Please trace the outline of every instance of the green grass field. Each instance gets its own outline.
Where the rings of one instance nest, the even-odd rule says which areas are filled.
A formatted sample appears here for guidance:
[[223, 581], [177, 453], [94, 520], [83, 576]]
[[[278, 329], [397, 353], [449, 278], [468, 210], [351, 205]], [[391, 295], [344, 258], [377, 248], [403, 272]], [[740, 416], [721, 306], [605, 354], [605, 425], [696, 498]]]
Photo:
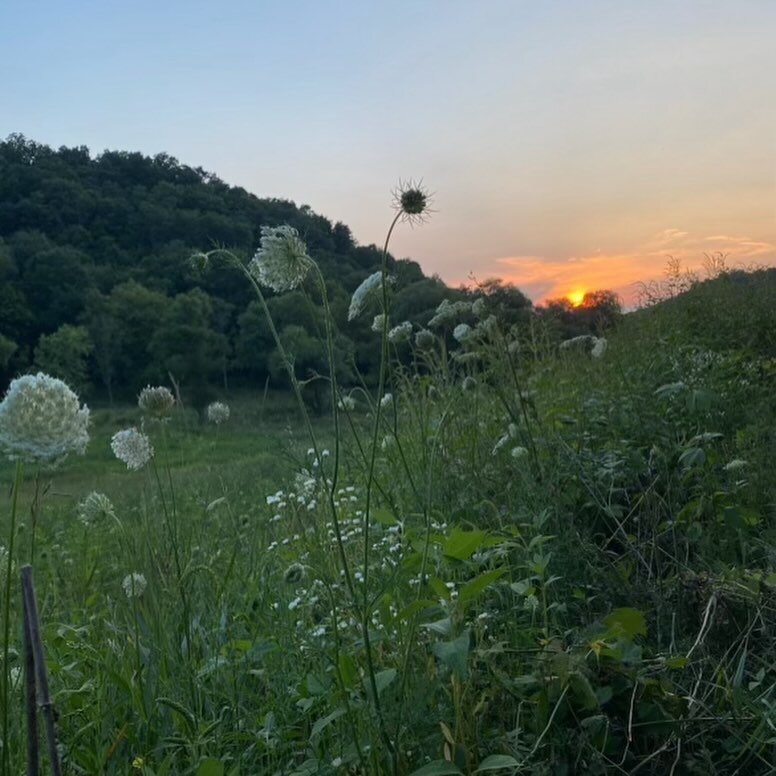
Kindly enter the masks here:
[[[400, 345], [392, 351], [385, 402], [376, 425], [374, 395], [352, 391], [355, 407], [339, 411], [339, 435], [330, 413], [311, 418], [312, 440], [292, 396], [226, 396], [232, 417], [218, 429], [180, 408], [167, 426], [145, 424], [156, 450], [152, 465], [133, 473], [111, 454], [110, 437], [141, 420], [139, 408], [94, 409], [89, 450], [48, 473], [26, 467], [13, 562], [7, 707], [9, 774], [22, 772], [25, 763], [18, 570], [31, 556], [31, 504], [37, 491], [39, 504], [33, 563], [64, 766], [71, 774], [333, 774], [337, 773], [690, 774], [767, 774], [776, 760], [776, 403], [776, 310], [772, 279], [741, 286], [724, 277], [673, 302], [627, 316], [599, 359], [582, 350], [530, 350], [526, 333], [489, 325], [458, 347]], [[83, 524], [78, 505], [93, 490], [109, 496], [115, 513]], [[5, 462], [0, 471], [9, 497], [15, 470]], [[9, 536], [10, 498], [4, 503], [1, 536]], [[143, 591], [123, 583], [130, 574], [143, 575]]]

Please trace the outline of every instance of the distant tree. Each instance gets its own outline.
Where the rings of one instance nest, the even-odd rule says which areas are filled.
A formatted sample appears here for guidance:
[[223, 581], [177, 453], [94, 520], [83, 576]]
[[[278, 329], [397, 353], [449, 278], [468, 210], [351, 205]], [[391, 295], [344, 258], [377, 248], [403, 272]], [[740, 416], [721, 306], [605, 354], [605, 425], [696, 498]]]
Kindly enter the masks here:
[[64, 324], [53, 333], [40, 337], [34, 353], [34, 367], [63, 380], [74, 389], [80, 392], [86, 391], [89, 386], [87, 361], [93, 347], [86, 327]]
[[615, 292], [610, 290], [599, 290], [586, 293], [578, 310], [579, 315], [585, 318], [588, 326], [593, 333], [601, 334], [616, 325], [620, 320], [623, 314], [621, 300]]

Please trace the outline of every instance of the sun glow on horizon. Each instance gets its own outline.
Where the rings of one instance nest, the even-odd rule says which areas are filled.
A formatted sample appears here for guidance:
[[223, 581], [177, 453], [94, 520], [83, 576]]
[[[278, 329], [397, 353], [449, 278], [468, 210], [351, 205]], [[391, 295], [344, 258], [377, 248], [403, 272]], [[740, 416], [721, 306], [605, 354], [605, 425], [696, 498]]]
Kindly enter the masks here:
[[573, 307], [579, 307], [583, 302], [586, 292], [583, 290], [574, 290], [567, 294], [566, 297], [571, 303]]

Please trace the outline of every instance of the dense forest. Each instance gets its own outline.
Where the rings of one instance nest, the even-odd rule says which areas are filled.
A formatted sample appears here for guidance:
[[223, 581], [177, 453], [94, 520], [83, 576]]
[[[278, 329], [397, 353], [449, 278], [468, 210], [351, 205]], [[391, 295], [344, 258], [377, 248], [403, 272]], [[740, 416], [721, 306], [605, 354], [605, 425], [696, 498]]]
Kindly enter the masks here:
[[[348, 226], [316, 214], [309, 206], [275, 198], [262, 199], [199, 168], [189, 167], [163, 152], [152, 157], [133, 152], [106, 151], [94, 157], [86, 147], [54, 149], [13, 134], [0, 144], [0, 382], [5, 386], [14, 375], [37, 368], [62, 377], [88, 395], [109, 400], [131, 398], [147, 383], [176, 381], [184, 398], [200, 406], [226, 386], [284, 384], [284, 374], [263, 316], [244, 277], [232, 268], [199, 273], [189, 260], [193, 252], [226, 246], [247, 262], [258, 246], [261, 227], [288, 224], [298, 230], [325, 276], [334, 319], [338, 329], [337, 354], [344, 381], [373, 376], [378, 356], [369, 318], [347, 323], [349, 296], [367, 276], [380, 268], [381, 252], [375, 245], [358, 246]], [[493, 280], [474, 290], [448, 288], [438, 277], [427, 277], [415, 261], [390, 257], [387, 264], [396, 281], [392, 289], [393, 320], [425, 324], [443, 300], [487, 294], [493, 304], [517, 321], [533, 311], [530, 300], [516, 288]], [[319, 338], [323, 317], [313, 287], [269, 299], [273, 317], [302, 378], [325, 371], [326, 365]], [[555, 321], [559, 336], [574, 336], [609, 324], [620, 308], [611, 294], [593, 295], [581, 312], [560, 301], [539, 312]]]

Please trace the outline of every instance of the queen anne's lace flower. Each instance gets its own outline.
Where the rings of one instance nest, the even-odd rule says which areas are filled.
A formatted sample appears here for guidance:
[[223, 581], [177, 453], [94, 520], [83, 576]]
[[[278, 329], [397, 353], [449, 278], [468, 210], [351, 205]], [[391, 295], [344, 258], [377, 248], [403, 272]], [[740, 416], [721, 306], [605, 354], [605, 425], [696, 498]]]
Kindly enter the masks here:
[[219, 425], [226, 422], [230, 416], [230, 409], [227, 404], [220, 402], [214, 402], [207, 406], [206, 414], [209, 421], [217, 425]]
[[448, 299], [444, 299], [436, 309], [435, 314], [429, 322], [428, 325], [432, 327], [450, 323], [471, 312], [472, 308], [472, 304], [464, 301], [459, 301], [451, 303]]
[[340, 400], [337, 407], [341, 410], [345, 410], [350, 411], [354, 410], [356, 405], [355, 400], [350, 396], [343, 396]]
[[172, 393], [168, 388], [161, 386], [155, 387], [147, 386], [139, 393], [138, 406], [143, 412], [152, 417], [159, 420], [166, 420], [171, 416], [173, 408], [175, 404], [175, 399]]
[[436, 343], [436, 338], [434, 334], [427, 329], [422, 329], [415, 334], [415, 343], [418, 348], [423, 349], [431, 348]]
[[291, 290], [299, 286], [303, 282], [314, 262], [307, 253], [307, 247], [294, 228], [287, 225], [275, 227], [261, 227], [260, 247], [248, 266], [249, 270], [261, 284], [279, 293]]
[[478, 297], [472, 304], [472, 313], [478, 318], [482, 319], [487, 311], [487, 307], [486, 302], [484, 297]]
[[591, 356], [595, 358], [600, 358], [604, 355], [606, 351], [608, 346], [608, 341], [604, 338], [597, 338], [597, 339], [591, 350]]
[[393, 328], [388, 333], [388, 340], [393, 344], [397, 344], [405, 341], [409, 339], [412, 333], [413, 327], [412, 323], [409, 321], [405, 321]]
[[89, 439], [88, 429], [89, 411], [85, 404], [80, 407], [78, 397], [64, 382], [43, 373], [25, 375], [12, 381], [0, 406], [0, 448], [9, 458], [50, 463], [59, 461], [72, 452], [83, 454]]
[[109, 498], [104, 494], [97, 492], [92, 492], [82, 500], [78, 506], [78, 517], [80, 521], [86, 525], [92, 525], [103, 521], [107, 518], [115, 518], [115, 513], [113, 505]]
[[383, 329], [385, 319], [385, 315], [381, 313], [375, 316], [372, 323], [371, 328], [372, 332], [381, 333]]
[[144, 467], [153, 456], [154, 451], [148, 436], [137, 429], [133, 427], [115, 433], [111, 440], [111, 447], [114, 454], [118, 459], [125, 463], [129, 470], [138, 470]]
[[393, 402], [393, 396], [391, 392], [384, 394], [380, 402], [381, 408], [385, 409], [386, 408], [390, 407]]
[[[348, 321], [352, 321], [361, 314], [371, 300], [376, 297], [382, 286], [382, 271], [377, 271], [368, 277], [357, 287], [352, 296], [348, 313]], [[386, 276], [386, 284], [391, 285], [394, 281], [393, 276]]]
[[146, 589], [147, 583], [145, 576], [141, 573], [133, 572], [125, 577], [122, 582], [122, 587], [125, 593], [128, 598], [138, 598], [142, 596]]
[[460, 343], [464, 343], [471, 335], [472, 331], [471, 327], [465, 323], [459, 323], [455, 328], [453, 332], [454, 339]]

